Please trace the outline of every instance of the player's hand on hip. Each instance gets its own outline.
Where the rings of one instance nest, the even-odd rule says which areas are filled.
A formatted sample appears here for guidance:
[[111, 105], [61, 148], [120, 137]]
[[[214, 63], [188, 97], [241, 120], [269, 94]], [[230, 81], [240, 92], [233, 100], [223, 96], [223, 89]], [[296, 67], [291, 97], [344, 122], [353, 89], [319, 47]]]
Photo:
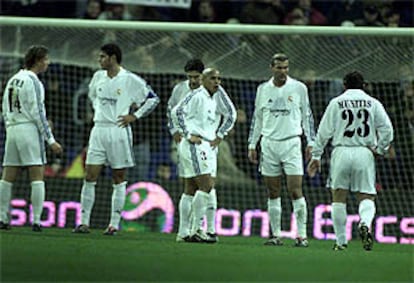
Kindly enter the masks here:
[[119, 127], [125, 127], [136, 120], [137, 119], [136, 116], [132, 115], [120, 115], [122, 116], [118, 116], [118, 120], [117, 122]]
[[53, 152], [53, 153], [57, 154], [61, 154], [62, 152], [62, 146], [57, 142], [54, 143], [50, 145], [51, 149]]
[[309, 162], [311, 160], [312, 154], [312, 148], [314, 147], [310, 146], [307, 146], [305, 152], [305, 158], [306, 162]]
[[220, 143], [222, 140], [221, 138], [217, 137], [216, 138], [216, 139], [210, 142], [210, 144], [212, 148], [216, 148]]
[[318, 160], [312, 159], [308, 165], [307, 168], [307, 172], [308, 174], [311, 178], [315, 176], [317, 172], [320, 172], [320, 160]]
[[197, 144], [201, 144], [202, 140], [201, 137], [193, 135], [191, 135], [189, 141], [191, 143]]
[[252, 149], [249, 149], [248, 152], [248, 157], [250, 161], [251, 162], [255, 164], [259, 163], [258, 162], [257, 155], [257, 151]]
[[396, 159], [396, 153], [393, 145], [390, 145], [390, 146], [385, 154], [385, 158], [393, 160]]
[[179, 143], [181, 142], [182, 138], [181, 134], [178, 132], [177, 132], [173, 134], [173, 138], [174, 142], [178, 144]]

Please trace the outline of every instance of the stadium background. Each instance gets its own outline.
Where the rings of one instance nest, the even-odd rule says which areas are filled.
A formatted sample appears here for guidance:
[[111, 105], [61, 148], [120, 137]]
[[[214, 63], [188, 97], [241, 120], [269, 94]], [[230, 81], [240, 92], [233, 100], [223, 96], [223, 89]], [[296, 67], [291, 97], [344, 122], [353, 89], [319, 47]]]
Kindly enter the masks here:
[[[21, 56], [31, 43], [41, 43], [50, 47], [53, 63], [46, 74], [40, 75], [46, 86], [46, 102], [48, 117], [53, 123], [55, 136], [66, 147], [63, 159], [49, 155], [47, 186], [47, 200], [55, 203], [55, 220], [52, 226], [57, 226], [60, 214], [59, 208], [61, 203], [78, 202], [83, 172], [82, 164], [91, 122], [91, 111], [86, 98], [87, 83], [96, 68], [96, 51], [103, 42], [113, 40], [120, 43], [124, 51], [124, 65], [147, 80], [161, 99], [161, 103], [151, 115], [134, 125], [134, 129], [138, 168], [130, 173], [130, 183], [144, 181], [161, 184], [176, 207], [183, 187], [176, 178], [173, 150], [170, 137], [166, 129], [166, 103], [174, 83], [184, 78], [182, 69], [186, 60], [194, 56], [201, 57], [208, 66], [216, 66], [223, 72], [223, 85], [231, 96], [239, 110], [239, 120], [234, 131], [221, 149], [222, 157], [219, 166], [218, 188], [219, 208], [228, 211], [221, 226], [231, 231], [233, 217], [239, 211], [242, 219], [246, 211], [254, 210], [266, 211], [266, 192], [255, 169], [246, 159], [247, 135], [253, 109], [255, 90], [258, 84], [271, 75], [267, 70], [268, 59], [276, 51], [284, 50], [290, 57], [292, 76], [304, 81], [308, 85], [311, 103], [315, 118], [318, 122], [329, 99], [341, 93], [341, 78], [347, 70], [358, 69], [364, 72], [369, 82], [369, 92], [383, 102], [391, 117], [396, 128], [396, 146], [398, 157], [396, 161], [378, 160], [378, 176], [377, 187], [379, 195], [377, 217], [386, 217], [383, 233], [386, 242], [400, 242], [405, 239], [412, 243], [413, 207], [413, 110], [414, 81], [413, 70], [413, 37], [395, 35], [391, 37], [380, 32], [375, 36], [342, 35], [336, 36], [331, 32], [324, 35], [316, 35], [309, 30], [281, 29], [280, 33], [267, 31], [263, 26], [262, 33], [239, 33], [240, 29], [236, 24], [232, 32], [204, 32], [201, 25], [198, 32], [149, 31], [124, 27], [116, 22], [110, 27], [94, 28], [49, 25], [45, 27], [25, 24], [7, 25], [2, 29], [0, 81], [3, 87], [7, 80], [21, 65]], [[321, 175], [312, 180], [305, 176], [304, 191], [309, 203], [309, 235], [314, 236], [314, 207], [330, 203], [329, 193], [325, 186], [329, 153], [323, 159], [324, 168]], [[106, 170], [101, 176], [91, 226], [103, 229], [109, 216], [110, 191], [110, 171]], [[165, 206], [161, 204], [138, 219], [122, 222], [125, 229], [160, 231], [166, 222]], [[28, 199], [27, 178], [23, 176], [14, 189], [15, 207], [14, 218], [17, 224], [29, 225], [29, 217], [22, 221], [21, 215], [29, 215], [29, 205], [18, 200]], [[290, 211], [292, 206], [284, 194], [282, 229], [288, 231], [291, 226]], [[252, 235], [267, 236], [261, 229], [263, 222], [258, 218], [253, 221]], [[74, 227], [76, 219], [74, 209], [66, 216], [65, 227]], [[357, 208], [351, 201], [348, 206], [348, 214], [357, 214]], [[151, 193], [144, 188], [139, 191], [142, 201]], [[4, 149], [4, 128], [1, 132], [1, 156]], [[237, 234], [241, 234], [246, 224], [243, 220], [239, 225]], [[333, 231], [328, 224], [322, 231], [325, 236]], [[329, 218], [329, 211], [325, 210], [324, 217]], [[176, 220], [172, 230], [176, 231]], [[45, 211], [44, 220], [49, 217]], [[136, 207], [143, 203], [135, 203]]]

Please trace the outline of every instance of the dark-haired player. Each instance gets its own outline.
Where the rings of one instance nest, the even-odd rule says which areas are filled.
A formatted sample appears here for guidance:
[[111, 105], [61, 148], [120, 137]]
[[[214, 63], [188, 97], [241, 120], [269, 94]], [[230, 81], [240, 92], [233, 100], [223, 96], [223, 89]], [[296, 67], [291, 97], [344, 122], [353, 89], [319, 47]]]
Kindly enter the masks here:
[[331, 156], [330, 173], [330, 186], [332, 190], [332, 218], [336, 239], [333, 250], [343, 250], [347, 248], [346, 229], [346, 200], [349, 191], [356, 193], [359, 204], [359, 211], [360, 221], [358, 226], [364, 249], [368, 251], [373, 248], [373, 238], [370, 231], [376, 209], [374, 200], [376, 195], [375, 182], [375, 154], [382, 155], [389, 152], [391, 158], [395, 153], [390, 145], [393, 139], [393, 126], [382, 104], [376, 99], [367, 94], [364, 90], [364, 78], [360, 72], [351, 72], [346, 74], [343, 80], [345, 92], [331, 100], [322, 118], [312, 152], [312, 159], [307, 168], [308, 173], [311, 177], [315, 175], [320, 166], [320, 159], [327, 141], [332, 138], [333, 151]]

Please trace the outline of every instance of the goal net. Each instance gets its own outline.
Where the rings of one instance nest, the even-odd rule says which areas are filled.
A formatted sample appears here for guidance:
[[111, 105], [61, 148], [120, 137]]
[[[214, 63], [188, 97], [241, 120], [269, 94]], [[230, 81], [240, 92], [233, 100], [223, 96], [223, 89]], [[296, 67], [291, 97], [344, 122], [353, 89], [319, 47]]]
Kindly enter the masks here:
[[[396, 131], [395, 141], [397, 160], [380, 159], [377, 163], [377, 213], [373, 226], [376, 241], [392, 243], [414, 243], [413, 179], [414, 173], [414, 42], [412, 29], [348, 28], [198, 24], [41, 19], [0, 17], [1, 32], [0, 53], [0, 79], [2, 91], [8, 78], [21, 67], [23, 53], [31, 44], [43, 44], [49, 47], [52, 64], [47, 72], [41, 76], [46, 88], [46, 104], [48, 117], [53, 123], [55, 136], [64, 146], [65, 154], [61, 158], [48, 154], [46, 200], [42, 226], [73, 227], [80, 221], [80, 193], [84, 171], [85, 147], [88, 141], [92, 112], [87, 97], [87, 86], [94, 71], [98, 68], [97, 57], [101, 44], [115, 41], [123, 50], [123, 66], [143, 77], [160, 97], [161, 103], [154, 112], [134, 125], [134, 149], [137, 166], [128, 172], [129, 184], [122, 222], [122, 229], [129, 230], [175, 232], [178, 224], [178, 202], [184, 187], [177, 178], [174, 150], [166, 125], [166, 105], [174, 84], [185, 78], [183, 67], [188, 59], [200, 57], [206, 65], [218, 68], [223, 76], [222, 84], [231, 96], [238, 110], [238, 120], [234, 130], [220, 146], [217, 188], [218, 196], [217, 229], [218, 235], [258, 235], [264, 237], [269, 236], [269, 220], [266, 212], [267, 194], [255, 167], [247, 161], [247, 137], [253, 110], [256, 86], [270, 77], [269, 60], [274, 53], [285, 52], [290, 58], [290, 75], [307, 83], [312, 108], [317, 125], [329, 100], [342, 92], [342, 76], [352, 70], [361, 70], [369, 83], [369, 92], [383, 102], [393, 121]], [[322, 173], [313, 179], [304, 176], [304, 193], [308, 201], [308, 235], [318, 239], [334, 239], [330, 217], [330, 193], [325, 186], [328, 172], [329, 149], [322, 159]], [[105, 169], [98, 181], [95, 204], [90, 223], [94, 228], [102, 228], [109, 223], [111, 190], [111, 169]], [[26, 172], [22, 170], [22, 177], [14, 187], [11, 213], [13, 225], [25, 225], [31, 222], [30, 193]], [[284, 237], [294, 237], [296, 232], [291, 204], [284, 187], [282, 199], [283, 214], [282, 227]], [[348, 204], [348, 238], [354, 237], [358, 210], [353, 201]], [[2, 123], [0, 151], [3, 156], [5, 131]]]

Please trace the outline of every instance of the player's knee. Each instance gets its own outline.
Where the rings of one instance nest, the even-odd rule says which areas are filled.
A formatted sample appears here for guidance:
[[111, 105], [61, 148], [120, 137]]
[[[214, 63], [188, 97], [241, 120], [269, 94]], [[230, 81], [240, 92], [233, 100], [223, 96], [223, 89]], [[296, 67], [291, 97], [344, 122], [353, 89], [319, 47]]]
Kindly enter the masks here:
[[275, 199], [280, 197], [280, 191], [278, 190], [269, 190], [268, 193], [269, 198], [271, 199]]
[[93, 176], [87, 175], [85, 177], [85, 181], [88, 182], [96, 182], [97, 180], [97, 176]]
[[292, 190], [289, 195], [291, 196], [289, 197], [293, 200], [295, 200], [303, 197], [303, 194], [301, 189], [294, 189], [296, 190]]
[[114, 184], [119, 184], [125, 181], [125, 171], [121, 170], [113, 170], [113, 177], [112, 177]]
[[195, 187], [185, 187], [184, 192], [185, 194], [190, 195], [194, 195], [196, 191], [197, 188]]

